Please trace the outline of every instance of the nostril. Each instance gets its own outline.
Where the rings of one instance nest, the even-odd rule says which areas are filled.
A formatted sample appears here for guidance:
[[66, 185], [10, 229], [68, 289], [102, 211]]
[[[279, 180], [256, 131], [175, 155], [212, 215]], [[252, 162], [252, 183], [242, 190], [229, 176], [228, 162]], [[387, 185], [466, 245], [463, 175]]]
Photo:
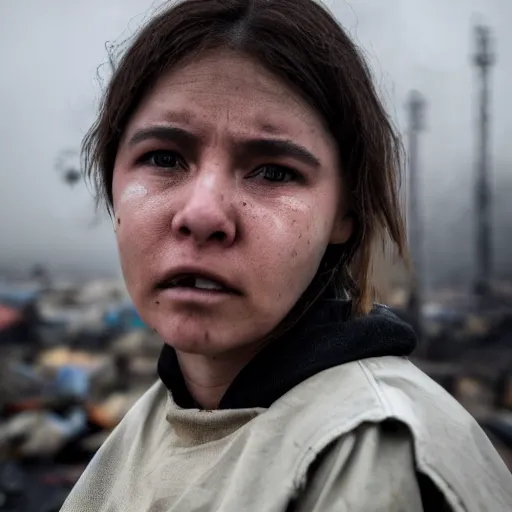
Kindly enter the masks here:
[[184, 226], [183, 226], [179, 228], [179, 230], [180, 234], [185, 236], [189, 236], [191, 235], [191, 231], [188, 227]]
[[[224, 242], [227, 238], [227, 236], [225, 232], [219, 230], [212, 233], [207, 237], [210, 240], [214, 240], [220, 242]], [[189, 227], [185, 226], [181, 226], [179, 229], [179, 233], [183, 236], [188, 237], [192, 235], [192, 231]]]
[[217, 231], [213, 233], [210, 238], [217, 241], [222, 242], [224, 242], [225, 241], [227, 236], [225, 235], [227, 234], [222, 231]]

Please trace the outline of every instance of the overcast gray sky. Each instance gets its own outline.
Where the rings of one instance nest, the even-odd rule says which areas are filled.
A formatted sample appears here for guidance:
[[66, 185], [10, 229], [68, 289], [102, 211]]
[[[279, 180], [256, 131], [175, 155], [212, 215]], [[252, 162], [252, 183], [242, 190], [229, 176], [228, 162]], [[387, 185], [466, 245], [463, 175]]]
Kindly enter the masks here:
[[[89, 227], [92, 209], [91, 197], [83, 185], [70, 190], [55, 170], [55, 161], [62, 148], [77, 148], [94, 115], [100, 89], [95, 79], [97, 66], [106, 60], [105, 43], [129, 35], [160, 1], [135, 0], [1, 0], [0, 5], [0, 56], [2, 67], [0, 86], [0, 143], [1, 165], [0, 196], [0, 268], [27, 269], [36, 262], [47, 263], [54, 272], [72, 276], [117, 274], [117, 258], [111, 226], [107, 220], [95, 227]], [[512, 122], [510, 92], [512, 88], [512, 1], [506, 0], [328, 0], [328, 4], [368, 55], [380, 89], [399, 126], [404, 129], [404, 105], [409, 89], [418, 89], [428, 98], [427, 130], [422, 139], [422, 158], [424, 210], [428, 229], [427, 249], [430, 272], [440, 280], [457, 274], [466, 275], [471, 269], [473, 258], [471, 210], [474, 150], [475, 86], [470, 57], [472, 50], [472, 23], [480, 18], [491, 25], [496, 35], [498, 62], [493, 74], [493, 134], [492, 147], [496, 189], [500, 192], [498, 209], [497, 243], [501, 248], [497, 257], [502, 272], [507, 265], [512, 209], [508, 204], [512, 186]]]

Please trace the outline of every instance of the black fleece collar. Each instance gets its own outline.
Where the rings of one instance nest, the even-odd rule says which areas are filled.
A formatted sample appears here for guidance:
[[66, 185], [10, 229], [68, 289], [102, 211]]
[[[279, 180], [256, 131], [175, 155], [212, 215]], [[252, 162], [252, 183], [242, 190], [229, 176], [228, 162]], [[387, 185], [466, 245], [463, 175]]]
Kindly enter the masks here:
[[[399, 319], [386, 306], [376, 305], [370, 315], [348, 320], [350, 302], [333, 299], [325, 299], [317, 302], [296, 325], [261, 351], [237, 376], [221, 400], [219, 409], [257, 408], [266, 408], [295, 386], [318, 373], [333, 367], [357, 360], [373, 357], [410, 355], [416, 346], [416, 337], [411, 327]], [[177, 405], [183, 408], [198, 408], [198, 404], [192, 398], [185, 384], [174, 348], [164, 344], [158, 363], [158, 372], [161, 380], [172, 393]]]

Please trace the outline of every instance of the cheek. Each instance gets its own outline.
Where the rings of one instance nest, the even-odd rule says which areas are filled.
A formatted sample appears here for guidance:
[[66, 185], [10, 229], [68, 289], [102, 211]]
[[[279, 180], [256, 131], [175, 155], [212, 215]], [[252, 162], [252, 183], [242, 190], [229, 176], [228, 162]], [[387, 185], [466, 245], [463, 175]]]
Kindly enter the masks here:
[[276, 221], [276, 230], [282, 233], [282, 238], [287, 240], [287, 245], [290, 250], [290, 257], [297, 261], [301, 264], [312, 259], [314, 261], [320, 260], [325, 251], [329, 238], [332, 221], [330, 212], [324, 211], [315, 204], [310, 204], [310, 202], [302, 202], [294, 198], [288, 198], [285, 202], [287, 207], [285, 211], [286, 215], [278, 217]]
[[297, 218], [290, 236], [289, 244], [290, 268], [297, 274], [303, 275], [308, 282], [312, 279], [317, 270], [326, 249], [328, 241], [328, 232], [324, 223], [314, 218], [307, 217], [307, 219]]
[[328, 243], [330, 233], [329, 224], [316, 208], [296, 202], [293, 208], [280, 209], [280, 216], [270, 214], [261, 219], [259, 236], [255, 237], [254, 243], [260, 247], [257, 253], [259, 255], [258, 264], [261, 282], [272, 280], [269, 285], [281, 299], [285, 293], [293, 301], [307, 288], [316, 273]]
[[114, 195], [116, 236], [120, 260], [124, 276], [129, 288], [143, 280], [142, 272], [152, 267], [152, 261], [157, 258], [157, 240], [167, 231], [164, 225], [166, 217], [163, 215], [161, 202], [141, 183], [133, 183], [115, 191]]
[[121, 191], [119, 199], [117, 202], [121, 207], [125, 204], [135, 203], [139, 202], [148, 195], [148, 189], [142, 183], [134, 182], [128, 185]]

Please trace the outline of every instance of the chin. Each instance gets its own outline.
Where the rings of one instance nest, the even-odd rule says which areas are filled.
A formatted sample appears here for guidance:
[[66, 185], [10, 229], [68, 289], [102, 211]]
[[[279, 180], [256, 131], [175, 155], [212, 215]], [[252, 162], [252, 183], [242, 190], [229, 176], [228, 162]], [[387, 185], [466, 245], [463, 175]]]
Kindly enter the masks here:
[[260, 341], [271, 328], [263, 325], [255, 329], [254, 322], [238, 322], [221, 319], [196, 317], [192, 318], [179, 318], [180, 315], [174, 315], [171, 322], [168, 318], [155, 322], [154, 327], [164, 342], [179, 352], [210, 356], [218, 356], [239, 350], [245, 351], [252, 346], [256, 347]]
[[214, 356], [235, 349], [240, 343], [240, 339], [234, 336], [233, 329], [226, 337], [225, 330], [215, 324], [215, 322], [207, 322], [195, 319], [196, 320], [166, 322], [164, 325], [156, 326], [156, 330], [164, 342], [180, 352], [193, 354]]
[[201, 355], [215, 355], [229, 349], [224, 345], [222, 347], [216, 337], [210, 333], [209, 329], [196, 326], [190, 326], [187, 328], [174, 329], [171, 327], [161, 329], [159, 333], [164, 342], [180, 352]]

